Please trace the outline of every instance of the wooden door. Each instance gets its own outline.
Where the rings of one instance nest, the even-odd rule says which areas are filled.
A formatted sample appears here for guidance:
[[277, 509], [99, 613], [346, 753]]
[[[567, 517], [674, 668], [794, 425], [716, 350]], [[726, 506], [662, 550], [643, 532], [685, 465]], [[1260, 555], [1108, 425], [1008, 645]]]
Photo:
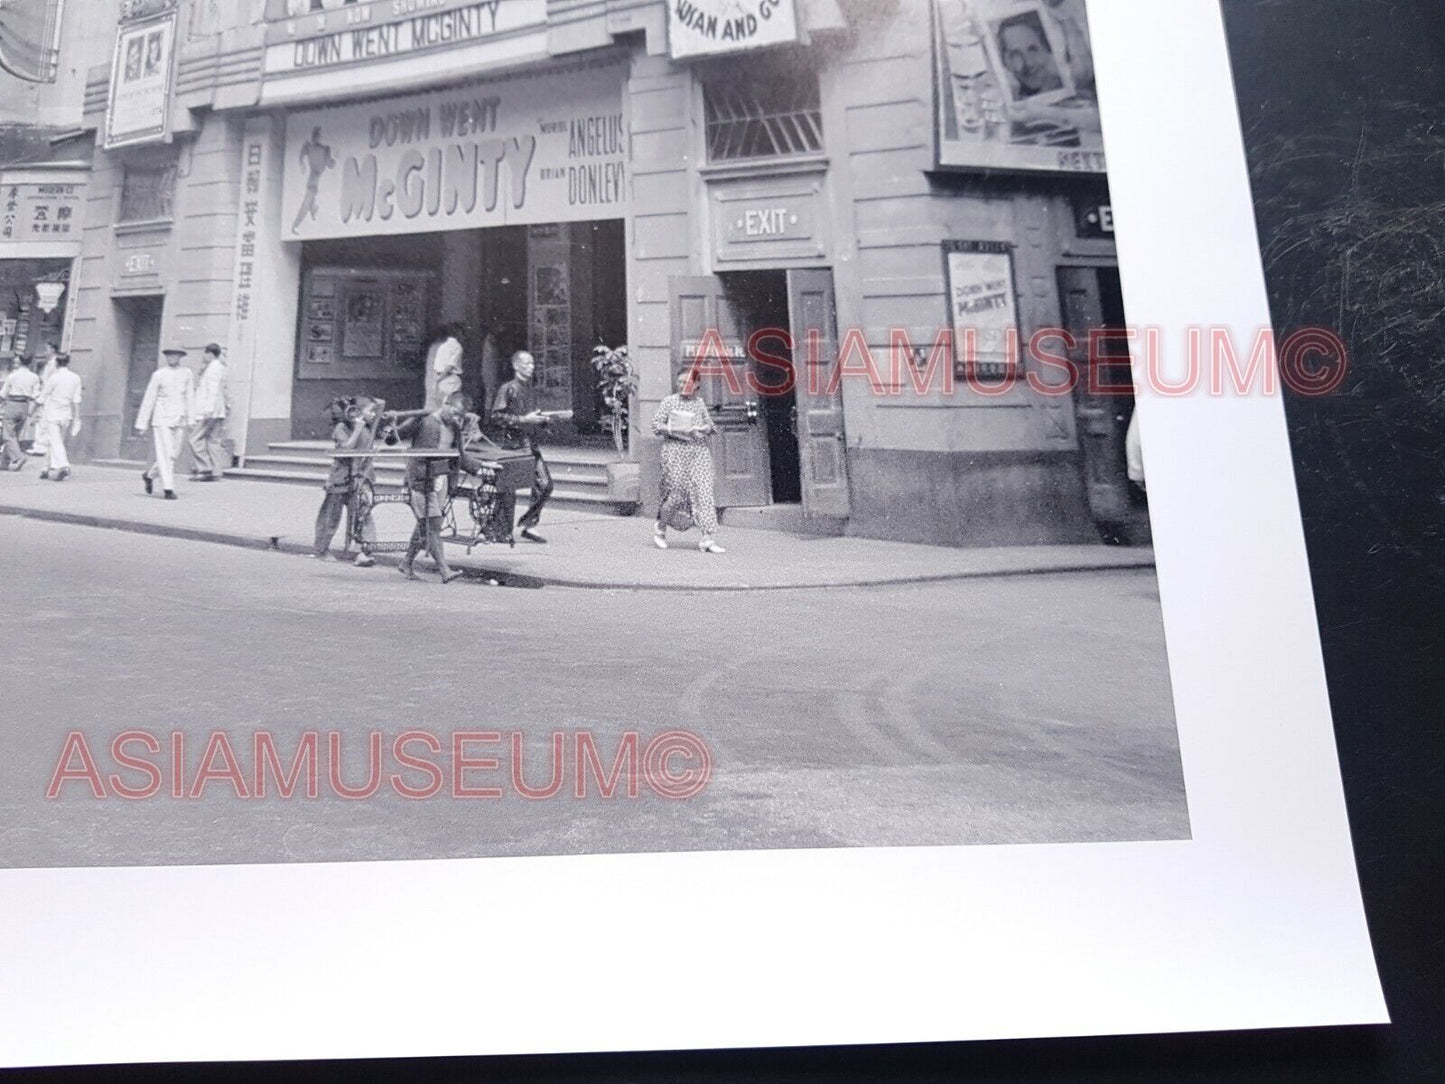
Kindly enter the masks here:
[[1126, 471], [1125, 437], [1133, 406], [1131, 363], [1126, 342], [1103, 340], [1095, 351], [1090, 351], [1089, 332], [1110, 326], [1100, 282], [1100, 269], [1092, 267], [1066, 267], [1058, 269], [1066, 327], [1079, 343], [1072, 359], [1080, 366], [1080, 377], [1074, 398], [1083, 472], [1091, 514], [1106, 534], [1118, 533], [1138, 518]]
[[134, 428], [149, 380], [159, 366], [162, 301], [158, 298], [138, 298], [124, 302], [130, 325], [130, 353], [122, 422], [121, 445], [119, 451], [120, 458], [137, 461], [150, 461], [153, 453], [153, 443], [150, 432], [137, 435]]
[[[772, 503], [768, 446], [746, 344], [750, 332], [739, 317], [738, 308], [727, 295], [722, 283], [714, 277], [677, 277], [671, 283], [674, 355], [679, 363], [697, 357], [701, 349], [709, 353], [702, 369], [713, 371], [704, 381], [701, 393], [719, 429], [713, 443], [716, 473], [716, 499], [719, 507], [757, 507]], [[726, 364], [717, 356], [720, 349], [728, 355]], [[731, 379], [723, 370], [730, 367]]]
[[850, 513], [843, 403], [840, 390], [828, 395], [828, 386], [838, 351], [835, 303], [831, 270], [797, 270], [788, 272], [789, 309], [796, 383], [797, 434], [800, 450], [803, 506], [806, 519], [846, 518]]

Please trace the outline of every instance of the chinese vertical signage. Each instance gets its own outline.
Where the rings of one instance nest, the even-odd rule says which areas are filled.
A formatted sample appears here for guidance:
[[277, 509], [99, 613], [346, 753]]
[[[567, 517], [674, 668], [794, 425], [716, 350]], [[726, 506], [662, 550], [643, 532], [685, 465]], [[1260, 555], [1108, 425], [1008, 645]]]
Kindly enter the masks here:
[[934, 0], [935, 62], [939, 166], [1102, 174], [1106, 169], [1085, 0]]
[[176, 12], [172, 12], [137, 23], [122, 23], [118, 33], [112, 68], [106, 121], [105, 144], [106, 149], [137, 143], [166, 139], [170, 129], [170, 103], [176, 41]]
[[674, 59], [727, 53], [798, 41], [798, 30], [794, 0], [669, 0], [669, 52]]
[[247, 395], [237, 397], [237, 411], [231, 423], [231, 434], [237, 449], [245, 449], [249, 422], [249, 391], [255, 368], [258, 305], [256, 300], [260, 282], [259, 238], [265, 225], [265, 183], [271, 164], [271, 121], [263, 117], [247, 121], [241, 152], [240, 171], [240, 196], [236, 227], [229, 343], [229, 353], [237, 371], [237, 385], [245, 387]]
[[995, 242], [945, 242], [947, 287], [957, 363], [961, 372], [970, 367], [978, 376], [993, 377], [1016, 376], [1019, 363], [1018, 326], [1011, 245]]
[[81, 229], [80, 218], [85, 185], [81, 184], [7, 183], [0, 185], [0, 241], [30, 242], [66, 240], [79, 242]]

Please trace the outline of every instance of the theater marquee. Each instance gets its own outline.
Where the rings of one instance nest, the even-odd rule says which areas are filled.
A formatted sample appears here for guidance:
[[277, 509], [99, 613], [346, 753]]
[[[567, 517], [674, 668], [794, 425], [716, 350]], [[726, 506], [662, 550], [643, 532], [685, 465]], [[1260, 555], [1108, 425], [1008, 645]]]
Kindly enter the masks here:
[[1106, 172], [1086, 0], [934, 0], [934, 14], [938, 163], [942, 167], [1102, 174]]
[[436, 50], [499, 39], [518, 32], [546, 26], [546, 0], [379, 0], [273, 21], [267, 28], [264, 70], [268, 76], [294, 75], [343, 68], [360, 63], [414, 56]]
[[282, 223], [282, 238], [292, 240], [423, 232], [624, 217], [630, 198], [623, 105], [623, 71], [615, 66], [533, 78], [516, 78], [439, 92], [378, 100], [362, 105], [295, 113], [288, 117]]

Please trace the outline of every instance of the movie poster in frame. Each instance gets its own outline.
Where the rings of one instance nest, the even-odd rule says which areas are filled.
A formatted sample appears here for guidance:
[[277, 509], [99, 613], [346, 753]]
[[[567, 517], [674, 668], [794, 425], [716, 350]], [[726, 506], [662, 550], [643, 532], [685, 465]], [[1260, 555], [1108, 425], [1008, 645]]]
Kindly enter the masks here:
[[934, 61], [938, 167], [949, 168], [1103, 174], [1106, 169], [1086, 0], [933, 0]]
[[105, 149], [168, 139], [170, 132], [172, 79], [176, 41], [177, 14], [171, 12], [142, 22], [123, 24], [118, 31], [111, 75], [105, 127]]

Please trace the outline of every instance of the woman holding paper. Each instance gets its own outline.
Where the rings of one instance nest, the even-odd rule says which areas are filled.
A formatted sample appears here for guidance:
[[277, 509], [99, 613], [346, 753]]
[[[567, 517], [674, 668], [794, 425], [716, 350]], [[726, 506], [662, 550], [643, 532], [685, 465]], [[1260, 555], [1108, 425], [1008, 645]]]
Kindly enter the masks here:
[[705, 404], [698, 396], [692, 363], [688, 363], [677, 372], [678, 392], [662, 401], [652, 421], [653, 434], [663, 437], [660, 505], [653, 541], [661, 549], [668, 549], [667, 526], [686, 522], [689, 517], [703, 531], [699, 547], [703, 553], [721, 554], [726, 551], [713, 540], [718, 525], [714, 495], [714, 465], [708, 441], [716, 429]]

